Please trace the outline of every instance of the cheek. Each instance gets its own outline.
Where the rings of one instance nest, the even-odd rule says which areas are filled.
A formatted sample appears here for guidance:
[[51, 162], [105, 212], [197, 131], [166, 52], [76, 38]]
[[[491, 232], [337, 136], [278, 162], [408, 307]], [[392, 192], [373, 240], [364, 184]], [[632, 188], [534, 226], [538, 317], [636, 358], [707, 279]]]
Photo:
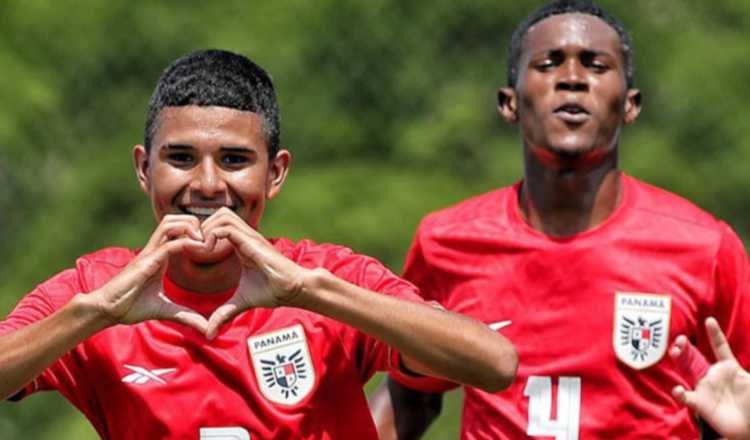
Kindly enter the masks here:
[[621, 120], [624, 115], [624, 107], [626, 99], [626, 90], [620, 81], [612, 79], [608, 81], [602, 81], [592, 86], [592, 95], [599, 96], [603, 98], [598, 100], [598, 104], [601, 108], [599, 110], [603, 118], [609, 120]]
[[543, 125], [544, 115], [540, 108], [540, 103], [543, 98], [534, 95], [527, 92], [521, 95], [519, 101], [518, 115], [521, 122], [521, 126], [526, 135], [530, 135], [535, 132], [540, 131], [540, 127]]
[[232, 180], [227, 182], [231, 193], [231, 197], [236, 199], [242, 207], [239, 213], [250, 225], [256, 227], [264, 208], [265, 204], [267, 186], [266, 175], [259, 173], [242, 173], [241, 175], [233, 176]]
[[620, 95], [614, 95], [602, 102], [602, 117], [600, 130], [607, 133], [610, 133], [618, 130], [622, 123], [624, 116], [624, 107], [625, 99]]
[[182, 172], [175, 172], [178, 170], [171, 170], [164, 167], [156, 167], [152, 173], [150, 196], [157, 214], [163, 214], [169, 212], [173, 201], [177, 196], [186, 186], [189, 181]]

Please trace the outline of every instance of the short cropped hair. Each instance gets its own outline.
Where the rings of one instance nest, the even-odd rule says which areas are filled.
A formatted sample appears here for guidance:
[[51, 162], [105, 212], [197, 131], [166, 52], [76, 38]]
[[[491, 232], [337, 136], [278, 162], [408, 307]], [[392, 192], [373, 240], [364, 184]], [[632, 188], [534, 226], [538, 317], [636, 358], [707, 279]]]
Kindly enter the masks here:
[[146, 150], [150, 151], [152, 141], [159, 124], [159, 115], [162, 109], [166, 107], [195, 105], [200, 106], [218, 106], [257, 113], [261, 116], [263, 123], [262, 129], [268, 148], [269, 157], [274, 158], [279, 149], [280, 139], [280, 115], [272, 81], [269, 75], [258, 65], [244, 56], [221, 50], [210, 49], [192, 52], [179, 58], [166, 68], [160, 77], [149, 102], [146, 117], [144, 143]]
[[507, 80], [509, 87], [515, 87], [518, 79], [520, 58], [522, 50], [523, 41], [529, 29], [537, 23], [551, 16], [572, 13], [588, 14], [599, 18], [608, 24], [619, 36], [624, 64], [627, 87], [632, 89], [634, 82], [634, 75], [635, 71], [633, 46], [629, 34], [620, 20], [592, 2], [587, 0], [557, 0], [542, 6], [528, 16], [522, 21], [513, 34], [508, 53]]

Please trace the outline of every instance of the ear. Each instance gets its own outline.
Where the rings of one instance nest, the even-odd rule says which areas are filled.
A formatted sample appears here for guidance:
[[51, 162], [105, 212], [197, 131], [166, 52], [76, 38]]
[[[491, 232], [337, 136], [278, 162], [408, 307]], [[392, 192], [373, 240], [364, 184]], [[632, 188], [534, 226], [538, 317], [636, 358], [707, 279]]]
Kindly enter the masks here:
[[510, 87], [504, 87], [499, 89], [497, 93], [498, 107], [498, 111], [501, 117], [509, 124], [514, 124], [518, 121], [517, 104], [517, 98], [516, 91]]
[[626, 125], [630, 124], [636, 120], [641, 111], [642, 107], [642, 95], [639, 89], [628, 89], [626, 96], [626, 98], [623, 119], [624, 124]]
[[272, 199], [279, 193], [288, 173], [292, 159], [291, 153], [285, 149], [280, 149], [274, 158], [270, 160], [268, 174], [266, 195], [267, 199]]
[[150, 192], [149, 155], [144, 146], [139, 144], [134, 146], [133, 151], [134, 164], [135, 170], [141, 188], [147, 195]]

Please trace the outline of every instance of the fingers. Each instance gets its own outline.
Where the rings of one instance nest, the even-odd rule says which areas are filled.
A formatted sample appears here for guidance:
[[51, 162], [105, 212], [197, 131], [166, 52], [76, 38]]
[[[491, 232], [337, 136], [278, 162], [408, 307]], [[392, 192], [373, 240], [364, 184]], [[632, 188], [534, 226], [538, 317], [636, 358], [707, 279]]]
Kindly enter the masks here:
[[724, 334], [715, 318], [710, 317], [706, 320], [705, 325], [714, 354], [719, 361], [726, 360], [736, 360], [733, 354]]
[[198, 241], [203, 241], [203, 234], [201, 230], [200, 221], [195, 216], [189, 215], [166, 215], [157, 227], [144, 248], [144, 251], [149, 251], [154, 249], [167, 241], [186, 236]]
[[688, 383], [692, 385], [696, 384], [706, 373], [710, 367], [710, 364], [700, 351], [692, 344], [688, 341], [687, 337], [683, 335], [679, 335], [675, 340], [670, 350], [670, 355], [674, 360], [683, 376]]
[[156, 261], [161, 264], [165, 263], [167, 259], [170, 255], [174, 255], [181, 252], [183, 249], [191, 247], [202, 248], [206, 245], [203, 242], [194, 240], [188, 237], [182, 237], [174, 240], [165, 242], [159, 246], [152, 252], [142, 257], [144, 259]]
[[206, 232], [208, 236], [212, 237], [212, 240], [227, 239], [245, 256], [254, 260], [254, 247], [249, 245], [255, 238], [247, 236], [244, 232], [233, 225], [228, 225], [226, 226], [216, 226]]
[[208, 229], [216, 224], [221, 223], [232, 222], [238, 225], [243, 225], [251, 229], [249, 225], [243, 220], [234, 212], [226, 207], [222, 207], [216, 212], [204, 221], [202, 225], [204, 229]]
[[213, 230], [219, 227], [233, 227], [249, 238], [259, 238], [265, 240], [260, 233], [253, 228], [236, 214], [227, 208], [222, 208], [205, 221], [202, 226], [204, 233], [208, 234]]
[[688, 406], [692, 410], [696, 410], [697, 405], [696, 402], [696, 397], [694, 392], [686, 390], [683, 386], [677, 385], [672, 390], [672, 394], [675, 399], [682, 404]]
[[166, 266], [169, 256], [180, 252], [187, 247], [195, 246], [200, 247], [204, 246], [203, 242], [198, 242], [187, 237], [183, 237], [175, 240], [166, 242], [154, 249], [148, 252], [142, 251], [123, 273], [128, 273], [128, 279], [133, 279], [132, 276], [135, 276], [135, 284], [144, 285], [153, 277], [158, 274], [162, 273]]

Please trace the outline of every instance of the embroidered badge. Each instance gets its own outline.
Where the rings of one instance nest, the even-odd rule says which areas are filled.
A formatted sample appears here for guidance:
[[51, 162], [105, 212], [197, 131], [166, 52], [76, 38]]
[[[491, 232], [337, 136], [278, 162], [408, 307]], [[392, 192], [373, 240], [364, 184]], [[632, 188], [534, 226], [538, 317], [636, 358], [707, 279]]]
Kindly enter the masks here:
[[304, 328], [299, 324], [294, 326], [248, 338], [247, 343], [260, 390], [267, 399], [273, 402], [286, 405], [293, 405], [301, 401], [312, 391], [315, 381], [315, 372], [309, 351]]
[[635, 369], [644, 369], [657, 363], [665, 354], [669, 338], [671, 307], [671, 297], [667, 295], [661, 295], [627, 292], [616, 293], [615, 306], [615, 314], [613, 338], [613, 344], [617, 358], [627, 365]]

